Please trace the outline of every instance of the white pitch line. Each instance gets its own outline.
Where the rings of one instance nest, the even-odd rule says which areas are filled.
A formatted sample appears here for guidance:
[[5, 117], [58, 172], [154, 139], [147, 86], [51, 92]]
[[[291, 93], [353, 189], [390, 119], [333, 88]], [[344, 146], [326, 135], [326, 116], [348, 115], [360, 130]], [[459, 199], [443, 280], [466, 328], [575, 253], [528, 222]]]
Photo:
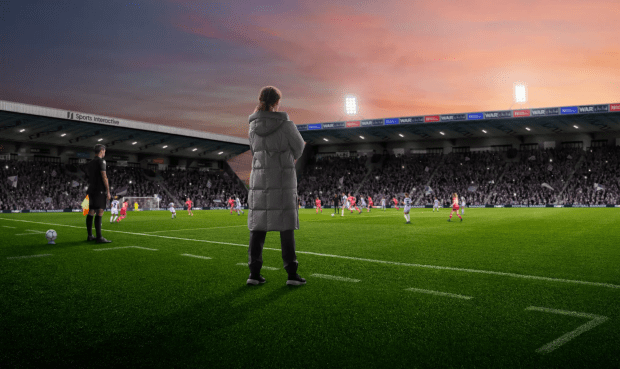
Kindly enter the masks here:
[[15, 236], [19, 236], [32, 235], [39, 235], [42, 233], [23, 233], [21, 234], [15, 234]]
[[43, 231], [35, 230], [27, 229], [26, 231], [30, 232], [35, 233], [45, 234], [47, 232]]
[[196, 255], [188, 254], [181, 254], [181, 256], [184, 256], [197, 258], [210, 260], [213, 258], [209, 257]]
[[52, 254], [38, 254], [34, 255], [23, 256], [13, 257], [7, 257], [7, 259], [19, 259], [34, 258], [41, 257], [52, 256]]
[[181, 229], [167, 230], [157, 231], [145, 232], [148, 233], [159, 233], [163, 232], [182, 231], [188, 231], [199, 230], [218, 229], [224, 228], [241, 227], [247, 227], [247, 223], [242, 225], [229, 226], [217, 227], [200, 228], [186, 229]]
[[13, 229], [17, 227], [3, 226], [1, 227], [8, 228], [12, 228]]
[[113, 250], [122, 249], [133, 248], [146, 250], [153, 251], [159, 251], [156, 249], [154, 249], [137, 246], [125, 246], [123, 247], [104, 248], [102, 249], [93, 249], [93, 251], [102, 251]]
[[[430, 265], [389, 261], [370, 259], [355, 257], [320, 253], [296, 250], [296, 253], [342, 259], [376, 263], [409, 267], [422, 268], [451, 271], [492, 275], [525, 279], [538, 280], [542, 281], [564, 283], [584, 285], [616, 289], [620, 289], [620, 285], [608, 283], [594, 282], [547, 277], [504, 272], [493, 271]], [[247, 248], [248, 244], [240, 244], [225, 242], [185, 238], [150, 234], [146, 233], [137, 233], [117, 230], [103, 229], [105, 231], [113, 232], [132, 235], [156, 237], [184, 241], [208, 243], [214, 244], [235, 246]], [[30, 221], [18, 219], [11, 219], [0, 217], [0, 220], [23, 222], [68, 227], [80, 229], [85, 228], [71, 225]], [[263, 248], [266, 250], [281, 252], [281, 249], [271, 248]]]
[[[270, 267], [266, 266], [262, 266], [261, 269], [272, 270], [278, 270], [281, 268]], [[236, 265], [242, 266], [246, 266], [247, 268], [248, 264], [246, 263], [237, 263]]]
[[358, 279], [354, 279], [343, 277], [330, 275], [318, 274], [312, 274], [311, 277], [315, 277], [320, 278], [334, 280], [346, 282], [352, 282], [354, 283], [362, 281]]
[[414, 288], [407, 288], [406, 291], [418, 292], [428, 294], [439, 296], [455, 298], [458, 298], [468, 300], [472, 299], [474, 297], [443, 292], [437, 291], [429, 290]]
[[573, 331], [567, 333], [553, 341], [541, 347], [536, 350], [537, 353], [549, 353], [585, 332], [592, 329], [608, 320], [608, 317], [593, 314], [560, 310], [548, 308], [530, 306], [524, 310], [531, 311], [537, 311], [571, 316], [576, 317], [591, 319], [588, 323], [583, 324]]

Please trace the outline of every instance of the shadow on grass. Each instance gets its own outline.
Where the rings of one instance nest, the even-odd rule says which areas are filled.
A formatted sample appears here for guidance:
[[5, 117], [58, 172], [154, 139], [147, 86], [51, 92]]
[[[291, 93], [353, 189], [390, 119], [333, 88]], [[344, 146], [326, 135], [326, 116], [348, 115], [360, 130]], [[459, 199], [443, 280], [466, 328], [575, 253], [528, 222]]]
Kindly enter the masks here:
[[[205, 365], [197, 361], [206, 356], [218, 366], [226, 367], [229, 358], [238, 358], [244, 360], [240, 355], [250, 355], [231, 343], [240, 341], [245, 346], [253, 344], [247, 340], [260, 339], [261, 333], [244, 331], [242, 323], [248, 319], [253, 313], [262, 309], [268, 309], [270, 305], [296, 289], [286, 286], [267, 291], [264, 284], [260, 286], [242, 286], [221, 296], [204, 299], [197, 303], [165, 316], [144, 317], [142, 321], [129, 323], [127, 329], [105, 332], [103, 337], [88, 337], [88, 343], [75, 348], [75, 352], [66, 352], [53, 361], [46, 358], [46, 365], [62, 367], [133, 367], [183, 367]], [[235, 330], [243, 330], [242, 337], [231, 337]]]

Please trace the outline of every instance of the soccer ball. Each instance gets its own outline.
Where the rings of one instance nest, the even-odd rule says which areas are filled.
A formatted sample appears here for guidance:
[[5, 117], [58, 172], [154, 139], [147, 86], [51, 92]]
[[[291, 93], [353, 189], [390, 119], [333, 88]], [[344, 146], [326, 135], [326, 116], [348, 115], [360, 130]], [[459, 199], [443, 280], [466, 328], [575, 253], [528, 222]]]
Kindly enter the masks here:
[[55, 230], [51, 229], [45, 233], [45, 234], [47, 241], [48, 239], [48, 244], [54, 244], [54, 241], [57, 237], [57, 233]]
[[334, 217], [334, 214], [331, 214], [332, 217]]

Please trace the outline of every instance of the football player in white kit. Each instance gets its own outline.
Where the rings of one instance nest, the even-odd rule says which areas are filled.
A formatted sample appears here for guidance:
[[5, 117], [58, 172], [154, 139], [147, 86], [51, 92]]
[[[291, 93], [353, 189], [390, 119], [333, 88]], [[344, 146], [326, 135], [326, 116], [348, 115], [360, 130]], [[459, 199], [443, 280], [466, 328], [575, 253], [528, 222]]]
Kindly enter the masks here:
[[367, 204], [363, 196], [361, 196], [360, 199], [361, 206], [360, 206], [363, 210], [363, 208], [367, 208]]
[[439, 201], [436, 197], [434, 200], [433, 208], [433, 212], [435, 212], [435, 210], [439, 211]]
[[466, 202], [464, 198], [461, 198], [461, 215], [465, 214], [464, 213], [464, 209], [466, 205]]
[[119, 206], [118, 196], [115, 196], [114, 199], [111, 204], [111, 213], [110, 224], [118, 218]]
[[406, 224], [410, 224], [410, 217], [409, 213], [411, 208], [411, 200], [408, 193], [405, 193], [405, 197], [403, 201], [404, 207], [404, 216], [406, 220]]
[[236, 210], [238, 215], [243, 214], [244, 214], [244, 211], [243, 211], [241, 206], [241, 202], [238, 196], [237, 196], [235, 200], [236, 204], [236, 206], [235, 210]]
[[341, 216], [344, 216], [344, 212], [345, 208], [350, 210], [350, 206], [347, 195], [343, 192], [342, 195], [342, 200], [341, 198], [342, 204], [342, 212]]
[[176, 212], [173, 201], [170, 203], [169, 204], [169, 209], [168, 209], [171, 213], [171, 219], [175, 219], [176, 217]]
[[381, 199], [381, 207], [384, 212], [386, 209], [386, 200], [383, 196]]

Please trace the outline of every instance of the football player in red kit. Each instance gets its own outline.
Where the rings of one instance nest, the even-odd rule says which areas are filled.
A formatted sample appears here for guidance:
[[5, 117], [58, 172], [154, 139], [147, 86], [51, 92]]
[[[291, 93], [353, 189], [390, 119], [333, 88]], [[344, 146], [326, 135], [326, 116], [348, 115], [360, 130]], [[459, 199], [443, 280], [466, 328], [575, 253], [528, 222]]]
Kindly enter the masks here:
[[373, 207], [373, 201], [371, 197], [372, 196], [368, 196], [368, 209], [367, 207], [368, 212], [370, 212], [372, 207]]
[[322, 210], [321, 201], [318, 196], [315, 201], [316, 207], [316, 213], [314, 214], [318, 214], [319, 211], [319, 209], [322, 214]]
[[230, 212], [231, 216], [233, 214], [233, 210], [235, 203], [235, 201], [231, 198], [233, 197], [229, 197], [228, 203], [230, 207]]
[[398, 201], [395, 196], [392, 201], [394, 202], [394, 205], [397, 210], [399, 210]]
[[188, 213], [188, 215], [193, 216], [193, 212], [191, 210], [192, 206], [192, 202], [188, 196], [186, 203], [185, 203], [187, 207]]
[[356, 197], [353, 196], [352, 197], [350, 193], [349, 194], [350, 210], [352, 214], [352, 208], [356, 208], [354, 209], [357, 210], [359, 214], [361, 214], [361, 210], [357, 207], [356, 202]]
[[450, 222], [453, 214], [456, 211], [457, 216], [459, 217], [461, 221], [463, 220], [461, 216], [458, 211], [459, 209], [459, 202], [457, 193], [455, 193], [453, 194], [452, 205], [452, 210], [449, 217], [448, 222]]

